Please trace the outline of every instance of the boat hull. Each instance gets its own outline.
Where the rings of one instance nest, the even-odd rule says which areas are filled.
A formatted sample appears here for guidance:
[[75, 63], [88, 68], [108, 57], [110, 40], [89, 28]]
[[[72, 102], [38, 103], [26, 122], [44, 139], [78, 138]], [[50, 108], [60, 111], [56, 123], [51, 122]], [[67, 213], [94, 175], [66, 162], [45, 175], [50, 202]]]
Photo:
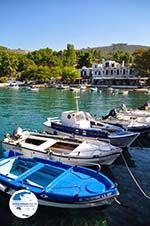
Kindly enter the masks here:
[[139, 133], [139, 136], [135, 139], [131, 145], [132, 146], [137, 146], [150, 147], [150, 125], [144, 125], [140, 126], [135, 124], [135, 125], [130, 126], [130, 123], [129, 126], [126, 122], [124, 123], [125, 122], [120, 122], [109, 120], [110, 121], [105, 121], [108, 123], [112, 125], [119, 126], [122, 128], [126, 128], [129, 131], [135, 133]]
[[117, 146], [119, 146], [123, 148], [131, 146], [134, 141], [136, 140], [139, 135], [139, 133], [129, 133], [131, 134], [127, 134], [124, 136], [122, 135], [121, 137], [117, 136], [119, 137], [115, 136], [117, 137], [109, 136], [109, 137], [112, 145]]
[[[115, 200], [117, 195], [118, 197], [119, 193], [119, 192], [114, 196], [110, 197], [106, 199], [106, 197], [97, 200], [92, 201], [76, 203], [66, 203], [56, 202], [39, 198], [38, 199], [38, 204], [44, 206], [54, 207], [61, 208], [73, 208], [71, 209], [77, 208], [75, 209], [84, 208], [91, 208], [100, 206], [109, 205], [111, 205]], [[10, 188], [6, 186], [1, 183], [0, 184], [0, 190], [11, 196], [12, 195], [13, 195], [17, 190]]]
[[97, 135], [93, 136], [88, 135], [88, 133], [84, 134], [84, 133], [81, 135], [79, 135], [75, 133], [64, 132], [63, 130], [53, 129], [52, 127], [45, 124], [44, 125], [44, 131], [48, 133], [57, 135], [66, 136], [70, 135], [71, 136], [79, 138], [89, 139], [106, 138], [110, 139], [110, 143], [113, 145], [118, 146], [123, 148], [125, 147], [129, 147], [133, 142], [139, 135], [139, 133], [130, 133], [130, 134], [110, 136], [110, 134], [107, 138], [104, 134], [105, 137], [98, 137]]
[[128, 130], [134, 132], [139, 132], [140, 134], [136, 140], [132, 143], [132, 146], [137, 146], [150, 147], [150, 126], [146, 127], [148, 128], [143, 127], [137, 128], [132, 127], [131, 129], [129, 126]]
[[118, 190], [113, 182], [108, 178], [104, 175], [99, 172], [93, 170], [78, 166], [74, 166], [67, 164], [62, 163], [55, 161], [48, 160], [40, 158], [24, 158], [20, 156], [16, 153], [10, 151], [7, 158], [2, 158], [0, 162], [0, 190], [10, 195], [14, 194], [14, 192], [24, 189], [28, 190], [34, 193], [38, 200], [40, 205], [59, 207], [68, 208], [86, 208], [110, 204], [119, 194]]
[[4, 150], [8, 151], [10, 150], [22, 152], [25, 157], [33, 158], [31, 157], [37, 157], [44, 158], [52, 160], [54, 160], [66, 163], [75, 165], [88, 166], [99, 164], [102, 165], [111, 165], [120, 155], [121, 151], [119, 150], [109, 154], [106, 154], [102, 156], [98, 157], [99, 156], [85, 157], [67, 156], [65, 156], [61, 154], [54, 154], [53, 152], [45, 153], [39, 151], [26, 148], [2, 142], [2, 146]]

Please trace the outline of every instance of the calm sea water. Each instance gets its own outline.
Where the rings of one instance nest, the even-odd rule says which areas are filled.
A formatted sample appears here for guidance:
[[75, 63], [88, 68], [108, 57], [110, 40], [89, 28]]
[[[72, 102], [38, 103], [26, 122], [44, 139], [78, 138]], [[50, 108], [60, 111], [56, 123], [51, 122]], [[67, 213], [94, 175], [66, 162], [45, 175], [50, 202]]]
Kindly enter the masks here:
[[[34, 216], [27, 220], [22, 220], [13, 216], [9, 209], [9, 197], [0, 191], [0, 225], [21, 225], [58, 226], [58, 225], [65, 226], [126, 226], [130, 225], [135, 226], [146, 226], [150, 225], [150, 200], [143, 197], [143, 196], [131, 178], [121, 158], [119, 158], [112, 166], [103, 168], [102, 172], [109, 176], [112, 180], [118, 184], [118, 188], [120, 192], [119, 200], [121, 204], [114, 203], [110, 206], [106, 208], [97, 208], [81, 210], [73, 210], [44, 207], [39, 206], [37, 213]], [[13, 130], [19, 126], [25, 128], [29, 128], [42, 131], [42, 124], [46, 119], [48, 117], [53, 117], [60, 116], [62, 111], [67, 110], [76, 109], [75, 97], [75, 93], [69, 91], [53, 89], [42, 89], [36, 92], [30, 91], [25, 89], [13, 90], [14, 89], [0, 88], [0, 123], [1, 127], [0, 134], [0, 140], [3, 140], [3, 135]], [[123, 103], [130, 107], [135, 108], [144, 104], [150, 97], [146, 94], [134, 92], [129, 92], [129, 95], [123, 96], [118, 94], [110, 95], [106, 90], [102, 90], [102, 93], [97, 92], [93, 93], [87, 91], [79, 93], [80, 97], [79, 102], [79, 106], [80, 110], [87, 111], [96, 116], [101, 116], [107, 113], [111, 108], [118, 107]], [[137, 147], [133, 147], [124, 153], [129, 166], [136, 178], [145, 192], [150, 194], [150, 148]]]

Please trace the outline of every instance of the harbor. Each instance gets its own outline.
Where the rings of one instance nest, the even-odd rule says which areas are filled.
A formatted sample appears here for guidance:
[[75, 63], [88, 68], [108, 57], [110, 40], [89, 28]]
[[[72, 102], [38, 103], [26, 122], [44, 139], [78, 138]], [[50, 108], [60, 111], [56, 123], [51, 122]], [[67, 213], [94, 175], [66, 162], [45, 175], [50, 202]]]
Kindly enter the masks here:
[[122, 4], [118, 1], [67, 1], [42, 1], [2, 1], [0, 27], [1, 27], [0, 46], [0, 168], [0, 226], [150, 226], [150, 44], [149, 39], [150, 33], [149, 26], [150, 16], [149, 11], [150, 1], [126, 1]]
[[[135, 225], [149, 225], [150, 205], [149, 199], [143, 195], [133, 180], [121, 156], [111, 165], [102, 167], [101, 172], [107, 176], [116, 184], [120, 194], [117, 198], [118, 201], [105, 208], [100, 207], [78, 210], [64, 209], [60, 208], [56, 209], [51, 207], [45, 207], [39, 206], [36, 214], [28, 220], [24, 220], [24, 224], [39, 225], [47, 225], [51, 224], [66, 225], [69, 221], [69, 225], [112, 225], [117, 226], [129, 224]], [[41, 89], [37, 92], [21, 88], [15, 89], [1, 88], [0, 90], [1, 112], [0, 116], [1, 126], [0, 137], [2, 141], [7, 133], [11, 133], [15, 128], [20, 127], [37, 131], [43, 131], [43, 122], [45, 122], [48, 117], [60, 117], [62, 112], [76, 109], [76, 92], [72, 92], [69, 90], [65, 90], [53, 88], [49, 89]], [[79, 110], [88, 112], [95, 117], [99, 118], [102, 116], [107, 114], [111, 109], [115, 108], [124, 103], [130, 108], [136, 109], [150, 99], [149, 96], [143, 92], [141, 93], [129, 92], [128, 95], [115, 94], [109, 93], [105, 88], [100, 92], [91, 92], [88, 88], [85, 92], [79, 92], [80, 98], [78, 101], [79, 106]], [[130, 169], [143, 190], [148, 196], [150, 191], [149, 184], [150, 177], [149, 172], [149, 162], [150, 158], [149, 154], [150, 148], [146, 148], [139, 144], [137, 147], [129, 147], [123, 154]], [[2, 215], [1, 221], [3, 225], [11, 224], [15, 225], [19, 225], [23, 223], [23, 221], [14, 217], [10, 212], [8, 205], [9, 197], [5, 194], [1, 192], [1, 217]]]

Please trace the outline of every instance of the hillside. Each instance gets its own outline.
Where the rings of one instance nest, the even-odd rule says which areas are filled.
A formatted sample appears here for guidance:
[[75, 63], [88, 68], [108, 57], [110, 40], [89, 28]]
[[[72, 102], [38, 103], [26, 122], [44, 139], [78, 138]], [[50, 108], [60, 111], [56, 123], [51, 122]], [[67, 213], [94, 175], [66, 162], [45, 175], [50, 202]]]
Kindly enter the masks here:
[[[83, 49], [80, 49], [85, 51], [90, 49], [91, 51], [91, 49], [96, 50], [101, 50], [101, 51], [104, 56], [112, 52], [114, 52], [118, 50], [122, 50], [123, 52], [127, 52], [125, 51], [132, 53], [137, 49], [141, 48], [146, 50], [150, 48], [150, 46], [138, 45], [129, 45], [125, 43], [116, 43], [118, 44], [113, 44], [109, 46], [95, 47], [81, 48]], [[7, 50], [9, 51], [18, 53], [22, 54], [26, 54], [31, 51], [28, 50], [20, 49], [21, 48], [16, 49], [12, 49], [2, 46], [0, 46], [0, 50]]]
[[137, 49], [141, 48], [146, 50], [150, 48], [150, 46], [136, 45], [130, 45], [123, 43], [119, 43], [117, 44], [113, 44], [110, 46], [98, 47], [84, 48], [81, 50], [85, 50], [85, 51], [89, 49], [102, 50], [100, 51], [104, 54], [102, 55], [107, 55], [108, 53], [117, 51], [118, 50], [122, 50], [123, 52], [127, 52], [125, 51], [132, 53]]
[[17, 53], [22, 54], [26, 54], [31, 51], [28, 50], [20, 49], [21, 48], [15, 49], [11, 49], [4, 46], [1, 46], [0, 44], [0, 50], [7, 50], [8, 51]]

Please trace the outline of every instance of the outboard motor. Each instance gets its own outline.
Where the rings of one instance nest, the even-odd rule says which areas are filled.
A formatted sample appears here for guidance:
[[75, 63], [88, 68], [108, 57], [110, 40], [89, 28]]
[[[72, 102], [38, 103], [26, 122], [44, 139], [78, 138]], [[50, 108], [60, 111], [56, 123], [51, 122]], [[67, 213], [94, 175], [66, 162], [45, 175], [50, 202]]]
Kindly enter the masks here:
[[102, 120], [103, 118], [104, 120], [110, 117], [115, 117], [117, 113], [117, 110], [116, 109], [112, 109], [106, 116], [102, 116]]
[[147, 101], [145, 104], [138, 108], [140, 110], [146, 110], [150, 109], [150, 101]]
[[121, 110], [126, 111], [127, 111], [127, 106], [124, 104], [121, 105]]

